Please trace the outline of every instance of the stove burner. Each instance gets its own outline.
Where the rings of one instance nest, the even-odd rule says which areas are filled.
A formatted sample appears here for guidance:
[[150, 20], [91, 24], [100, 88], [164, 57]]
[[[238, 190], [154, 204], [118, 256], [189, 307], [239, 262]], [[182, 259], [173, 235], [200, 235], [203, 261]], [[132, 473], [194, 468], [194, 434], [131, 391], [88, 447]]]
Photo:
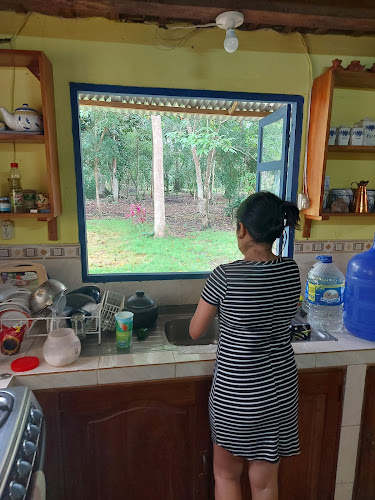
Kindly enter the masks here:
[[13, 398], [9, 393], [2, 391], [0, 391], [0, 427], [2, 427], [5, 423], [8, 418], [11, 411], [12, 411], [13, 405]]

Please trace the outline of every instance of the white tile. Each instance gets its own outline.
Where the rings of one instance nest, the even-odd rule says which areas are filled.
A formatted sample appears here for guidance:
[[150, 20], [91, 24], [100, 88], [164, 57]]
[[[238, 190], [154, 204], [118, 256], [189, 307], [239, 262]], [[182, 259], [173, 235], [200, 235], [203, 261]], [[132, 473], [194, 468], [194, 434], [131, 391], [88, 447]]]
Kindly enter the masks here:
[[75, 387], [97, 385], [97, 370], [89, 370], [85, 371], [66, 372], [68, 371], [57, 373], [48, 373], [33, 375], [17, 375], [17, 381], [27, 386], [32, 390], [56, 388]]
[[350, 426], [342, 427], [341, 430], [339, 450], [337, 470], [336, 483], [349, 483], [354, 482], [356, 463], [358, 442], [360, 426], [356, 425], [357, 426]]
[[193, 377], [209, 375], [209, 376], [213, 374], [215, 363], [212, 359], [211, 361], [202, 361], [186, 362], [176, 363], [176, 377]]
[[298, 369], [306, 369], [315, 368], [316, 364], [316, 355], [312, 353], [313, 354], [299, 354], [295, 356], [296, 364]]
[[334, 500], [352, 500], [353, 487], [353, 483], [346, 483], [344, 484], [336, 484], [336, 486]]
[[112, 368], [102, 369], [98, 371], [98, 384], [109, 384], [150, 380], [166, 379], [175, 378], [175, 363], [170, 364], [165, 364], [145, 366], [131, 366], [119, 368]]
[[367, 366], [364, 364], [359, 365], [351, 365], [347, 367], [346, 379], [342, 421], [342, 426], [360, 425], [364, 390]]
[[313, 352], [314, 352], [311, 346], [311, 343], [307, 342], [294, 342], [296, 343], [292, 343], [292, 347], [295, 354], [310, 354]]
[[152, 351], [150, 352], [140, 352], [132, 354], [128, 354], [105, 356], [101, 356], [99, 362], [99, 369], [104, 368], [139, 366], [147, 365], [148, 366], [154, 365], [174, 363], [175, 360], [172, 352], [164, 351]]
[[337, 352], [327, 353], [316, 353], [316, 367], [344, 366], [360, 364], [370, 364], [375, 363], [375, 349], [371, 350], [357, 350]]
[[216, 360], [216, 353], [181, 353], [181, 354], [177, 351], [173, 351], [173, 353], [174, 359], [176, 363], [186, 362], [214, 360]]

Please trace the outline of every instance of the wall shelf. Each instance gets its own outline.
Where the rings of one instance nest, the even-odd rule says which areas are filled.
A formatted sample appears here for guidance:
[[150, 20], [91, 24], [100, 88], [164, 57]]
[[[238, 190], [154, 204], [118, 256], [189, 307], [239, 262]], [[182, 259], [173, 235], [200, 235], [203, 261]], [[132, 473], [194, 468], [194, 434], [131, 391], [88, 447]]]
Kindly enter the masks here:
[[11, 133], [13, 132], [6, 132], [4, 133], [0, 132], [0, 143], [26, 143], [45, 144], [45, 136], [42, 134], [37, 134], [17, 132]]
[[375, 153], [375, 146], [350, 146], [352, 145], [346, 146], [331, 145], [329, 146], [328, 147], [328, 152], [343, 153]]

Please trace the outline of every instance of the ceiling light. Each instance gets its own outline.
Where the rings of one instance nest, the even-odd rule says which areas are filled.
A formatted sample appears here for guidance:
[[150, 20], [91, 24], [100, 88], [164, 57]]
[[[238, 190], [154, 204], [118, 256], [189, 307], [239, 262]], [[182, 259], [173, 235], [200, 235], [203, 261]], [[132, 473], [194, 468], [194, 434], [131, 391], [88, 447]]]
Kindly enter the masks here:
[[242, 13], [235, 11], [229, 11], [221, 14], [217, 16], [216, 21], [217, 28], [218, 27], [226, 30], [226, 36], [224, 42], [224, 47], [227, 52], [232, 53], [236, 51], [238, 47], [238, 40], [234, 29], [243, 24], [244, 20], [244, 17]]

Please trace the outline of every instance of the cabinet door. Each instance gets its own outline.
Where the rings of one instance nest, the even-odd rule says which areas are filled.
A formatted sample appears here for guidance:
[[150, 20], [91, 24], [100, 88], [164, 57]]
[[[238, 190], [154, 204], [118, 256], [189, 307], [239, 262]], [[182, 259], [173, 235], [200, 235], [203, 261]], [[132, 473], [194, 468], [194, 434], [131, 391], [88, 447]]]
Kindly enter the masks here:
[[[279, 500], [326, 500], [333, 499], [334, 492], [341, 419], [342, 401], [342, 394], [344, 375], [342, 370], [311, 373], [299, 373], [299, 430], [301, 453], [297, 456], [283, 458], [280, 463], [279, 484]], [[251, 499], [251, 494], [246, 472], [244, 471], [242, 482], [243, 499]]]
[[375, 465], [375, 400], [374, 396], [375, 386], [375, 366], [367, 368], [365, 390], [362, 417], [362, 426], [359, 441], [357, 467], [355, 482], [354, 487], [353, 500], [367, 500], [375, 498], [375, 479], [374, 475]]
[[62, 442], [65, 491], [65, 498], [71, 500], [112, 500], [116, 498], [135, 500], [151, 498], [155, 500], [205, 500], [208, 496], [208, 476], [205, 468], [209, 446], [209, 429], [204, 417], [203, 400], [208, 391], [206, 382], [201, 383], [168, 381], [125, 385], [65, 392], [60, 395], [60, 425], [63, 430]]

